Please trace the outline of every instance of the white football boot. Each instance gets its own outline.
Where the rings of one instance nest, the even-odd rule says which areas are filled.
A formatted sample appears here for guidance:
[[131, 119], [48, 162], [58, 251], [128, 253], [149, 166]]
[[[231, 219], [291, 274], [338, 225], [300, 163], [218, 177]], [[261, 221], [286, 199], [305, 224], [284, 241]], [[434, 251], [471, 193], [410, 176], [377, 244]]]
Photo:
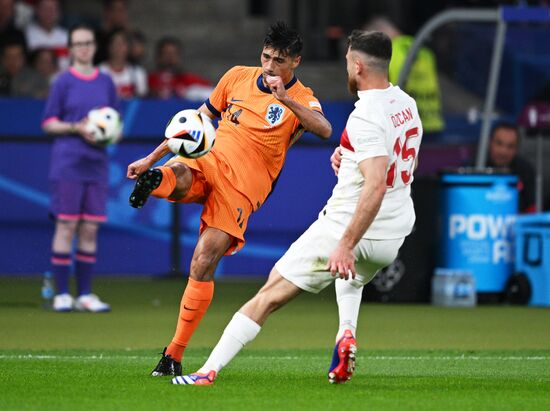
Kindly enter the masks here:
[[74, 304], [74, 308], [79, 311], [84, 311], [96, 313], [103, 312], [107, 312], [111, 310], [110, 305], [100, 300], [98, 296], [94, 294], [85, 294], [79, 296], [76, 300]]
[[66, 293], [62, 293], [64, 294], [59, 294], [54, 296], [53, 303], [53, 310], [59, 312], [65, 312], [72, 311], [74, 307], [74, 300], [73, 298], [70, 294]]

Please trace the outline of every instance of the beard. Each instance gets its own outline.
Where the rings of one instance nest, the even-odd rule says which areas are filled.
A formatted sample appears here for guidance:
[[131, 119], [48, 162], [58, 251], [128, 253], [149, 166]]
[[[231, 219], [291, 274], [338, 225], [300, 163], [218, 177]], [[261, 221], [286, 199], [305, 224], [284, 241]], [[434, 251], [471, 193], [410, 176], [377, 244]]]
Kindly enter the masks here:
[[355, 96], [357, 95], [358, 89], [357, 83], [356, 79], [352, 78], [348, 76], [348, 89], [351, 94]]

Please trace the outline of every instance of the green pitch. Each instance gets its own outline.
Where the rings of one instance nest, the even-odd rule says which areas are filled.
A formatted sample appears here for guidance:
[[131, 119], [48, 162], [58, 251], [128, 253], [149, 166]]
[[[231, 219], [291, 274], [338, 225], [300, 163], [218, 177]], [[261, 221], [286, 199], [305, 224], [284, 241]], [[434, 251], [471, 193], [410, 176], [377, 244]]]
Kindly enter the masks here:
[[[359, 350], [357, 372], [348, 384], [331, 387], [326, 379], [337, 323], [337, 314], [333, 291], [329, 290], [318, 296], [304, 294], [270, 318], [259, 336], [221, 373], [213, 387], [171, 386], [166, 379], [147, 376], [158, 360], [158, 354], [171, 338], [184, 282], [125, 279], [97, 279], [97, 292], [114, 307], [110, 314], [56, 313], [45, 311], [40, 306], [40, 279], [9, 279], [0, 277], [0, 410], [195, 410], [293, 409], [468, 410], [488, 409], [509, 410], [550, 410], [550, 309], [516, 307], [484, 306], [473, 309], [449, 309], [420, 305], [389, 305], [367, 304], [362, 307], [358, 336]], [[257, 282], [218, 283], [212, 307], [191, 342], [184, 361], [184, 371], [191, 372], [201, 365], [236, 309], [258, 289]]]

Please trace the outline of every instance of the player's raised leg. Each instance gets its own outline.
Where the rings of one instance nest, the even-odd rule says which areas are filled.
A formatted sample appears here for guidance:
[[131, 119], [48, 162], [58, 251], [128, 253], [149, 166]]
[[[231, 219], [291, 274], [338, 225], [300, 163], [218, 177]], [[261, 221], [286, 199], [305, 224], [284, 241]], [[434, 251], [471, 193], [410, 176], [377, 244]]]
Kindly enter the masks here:
[[195, 373], [171, 379], [173, 384], [207, 385], [211, 385], [219, 371], [229, 363], [245, 345], [255, 339], [270, 314], [284, 305], [300, 293], [300, 289], [280, 275], [277, 270], [273, 269], [267, 282], [254, 297], [243, 306], [234, 316], [225, 329], [221, 338], [204, 365]]
[[343, 383], [349, 380], [355, 370], [355, 366], [357, 346], [355, 338], [363, 287], [358, 288], [348, 281], [341, 279], [336, 279], [335, 284], [336, 296], [339, 314], [339, 329], [336, 338], [336, 344], [334, 348], [332, 361], [329, 370], [328, 377], [330, 383]]
[[153, 168], [146, 171], [138, 177], [133, 191], [130, 196], [129, 201], [130, 205], [135, 208], [142, 208], [150, 195], [154, 195], [158, 197], [165, 198], [169, 197], [176, 187], [176, 176], [174, 172], [170, 167], [162, 166], [163, 167]]
[[150, 195], [160, 198], [169, 198], [172, 200], [178, 200], [183, 199], [189, 190], [193, 181], [193, 175], [191, 170], [186, 164], [179, 162], [174, 162], [168, 165], [147, 169], [137, 177], [133, 192], [131, 194], [129, 200], [130, 205], [135, 208], [142, 208]]
[[220, 230], [213, 228], [207, 228], [200, 236], [192, 259], [189, 280], [181, 300], [176, 332], [171, 342], [164, 351], [161, 359], [150, 375], [154, 376], [181, 375], [181, 362], [184, 351], [195, 330], [201, 321], [213, 298], [214, 288], [213, 276], [218, 263], [232, 242], [232, 237]]

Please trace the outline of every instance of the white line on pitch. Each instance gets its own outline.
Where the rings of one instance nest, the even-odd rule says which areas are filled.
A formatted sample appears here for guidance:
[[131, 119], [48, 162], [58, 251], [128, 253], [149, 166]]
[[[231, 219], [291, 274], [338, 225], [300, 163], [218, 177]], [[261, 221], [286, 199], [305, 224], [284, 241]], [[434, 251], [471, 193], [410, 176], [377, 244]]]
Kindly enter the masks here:
[[[461, 355], [457, 356], [359, 356], [359, 359], [367, 361], [426, 361], [430, 360], [445, 361], [550, 361], [550, 356], [482, 356]], [[43, 360], [140, 360], [150, 360], [156, 358], [151, 356], [120, 356], [98, 355], [86, 355], [80, 356], [70, 355], [23, 354], [19, 355], [0, 355], [0, 360], [4, 359]], [[249, 356], [245, 355], [240, 357], [241, 360], [251, 359], [252, 360], [298, 360], [307, 357], [311, 359], [325, 359], [325, 356]]]

